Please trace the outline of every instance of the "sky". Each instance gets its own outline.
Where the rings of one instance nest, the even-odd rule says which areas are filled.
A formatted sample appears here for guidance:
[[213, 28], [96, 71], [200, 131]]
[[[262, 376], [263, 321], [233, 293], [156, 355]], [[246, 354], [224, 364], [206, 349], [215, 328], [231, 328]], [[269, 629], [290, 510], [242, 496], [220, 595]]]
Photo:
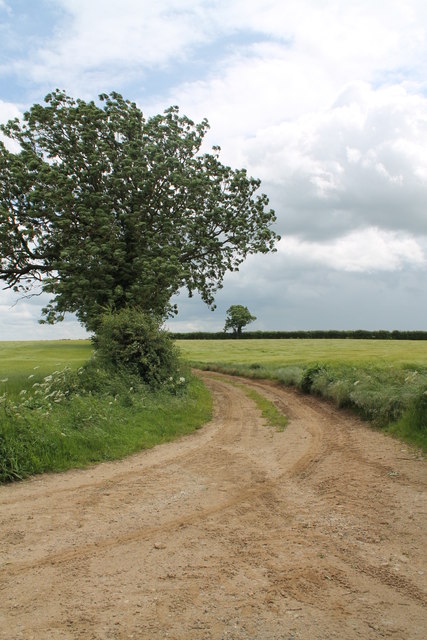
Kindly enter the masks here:
[[[274, 254], [250, 256], [237, 273], [228, 274], [216, 297], [217, 309], [212, 313], [197, 296], [189, 300], [184, 290], [177, 298], [179, 313], [167, 326], [174, 331], [221, 331], [227, 310], [231, 304], [245, 304], [256, 318], [252, 330], [335, 329], [427, 329], [427, 2], [421, 0], [150, 0], [0, 0], [0, 123], [19, 115], [57, 86], [75, 98], [96, 99], [99, 94], [115, 91], [136, 102], [147, 117], [174, 105], [195, 121], [209, 120], [208, 146], [220, 145], [222, 162], [236, 168], [244, 167], [262, 182], [261, 191], [267, 194], [278, 218], [274, 228], [282, 237]], [[38, 324], [41, 308], [48, 301], [44, 296], [21, 300], [9, 291], [0, 290], [0, 340], [83, 338], [86, 332], [72, 316], [54, 327]]]

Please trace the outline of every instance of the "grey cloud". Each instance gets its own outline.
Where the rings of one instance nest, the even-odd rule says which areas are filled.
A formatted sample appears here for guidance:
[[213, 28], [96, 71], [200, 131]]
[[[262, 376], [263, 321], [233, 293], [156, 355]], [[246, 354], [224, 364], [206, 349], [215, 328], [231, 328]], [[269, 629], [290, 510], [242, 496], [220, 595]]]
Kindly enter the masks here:
[[254, 330], [336, 329], [402, 329], [413, 330], [425, 328], [427, 313], [427, 300], [425, 293], [427, 286], [427, 269], [415, 273], [409, 270], [376, 273], [374, 278], [371, 273], [347, 273], [326, 268], [295, 264], [278, 256], [254, 257], [242, 270], [240, 276], [233, 274], [227, 277], [224, 288], [217, 296], [217, 310], [210, 312], [197, 297], [188, 301], [183, 294], [178, 299], [180, 311], [178, 317], [167, 324], [171, 330], [182, 331], [200, 330], [219, 331], [223, 328], [226, 310], [232, 304], [245, 304], [258, 319], [250, 327]]
[[356, 228], [375, 226], [385, 229], [403, 230], [416, 234], [427, 234], [427, 98], [408, 94], [401, 88], [373, 90], [366, 85], [354, 85], [351, 90], [347, 89], [328, 111], [304, 117], [299, 120], [262, 131], [245, 145], [247, 162], [252, 171], [264, 178], [263, 188], [270, 196], [272, 206], [278, 211], [280, 231], [311, 238], [335, 237]]

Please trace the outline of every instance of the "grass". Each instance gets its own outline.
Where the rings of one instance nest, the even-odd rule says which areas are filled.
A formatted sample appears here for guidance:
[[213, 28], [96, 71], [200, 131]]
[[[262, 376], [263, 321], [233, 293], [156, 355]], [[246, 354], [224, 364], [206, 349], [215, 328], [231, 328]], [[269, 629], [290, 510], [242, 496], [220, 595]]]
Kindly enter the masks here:
[[240, 387], [249, 398], [253, 400], [258, 408], [261, 412], [263, 417], [269, 426], [275, 427], [277, 431], [282, 432], [286, 427], [288, 423], [287, 417], [278, 410], [274, 404], [262, 395], [253, 389], [247, 387], [246, 385], [235, 385]]
[[[29, 388], [31, 382], [39, 382], [54, 370], [62, 369], [66, 366], [76, 369], [90, 358], [93, 349], [90, 340], [61, 340], [57, 341], [18, 341], [0, 342], [0, 389], [0, 395], [5, 391], [15, 396], [24, 388]], [[35, 376], [29, 380], [29, 376]], [[7, 383], [1, 381], [7, 379]]]
[[[121, 376], [115, 378], [81, 366], [91, 357], [92, 346], [89, 341], [67, 341], [0, 342], [0, 482], [22, 478], [34, 473], [62, 470], [120, 457], [174, 438], [196, 429], [211, 417], [211, 399], [205, 387], [196, 379], [189, 377], [187, 387], [154, 393]], [[187, 361], [200, 367], [257, 378], [268, 378], [299, 386], [302, 390], [328, 398], [338, 406], [351, 407], [363, 417], [396, 436], [427, 450], [427, 341], [324, 340], [177, 341]], [[254, 400], [270, 423], [284, 418], [271, 403], [255, 391], [245, 390]], [[82, 370], [87, 377], [84, 393], [80, 393], [78, 378]]]
[[196, 367], [255, 378], [273, 379], [285, 384], [298, 386], [303, 391], [327, 398], [338, 406], [351, 408], [375, 426], [427, 451], [427, 405], [423, 404], [427, 396], [427, 341], [328, 340], [232, 340], [184, 341], [177, 342], [186, 358]]
[[397, 366], [427, 366], [427, 341], [412, 341], [332, 339], [269, 339], [239, 340], [232, 339], [228, 340], [178, 340], [177, 343], [184, 357], [191, 362], [205, 363], [258, 364], [273, 368], [282, 365], [308, 365], [314, 362], [356, 364], [376, 363]]
[[[226, 382], [242, 390], [246, 396], [253, 400], [269, 426], [275, 427], [277, 431], [282, 432], [286, 427], [288, 423], [287, 417], [277, 409], [273, 402], [269, 401], [266, 397], [244, 384], [227, 380]], [[223, 377], [218, 379], [224, 381]]]
[[[0, 482], [22, 479], [32, 474], [86, 466], [92, 463], [120, 458], [131, 453], [171, 440], [197, 429], [211, 418], [211, 398], [209, 392], [198, 379], [185, 372], [185, 385], [181, 376], [175, 381], [168, 382], [168, 388], [154, 392], [139, 383], [137, 378], [123, 374], [114, 376], [97, 368], [95, 363], [78, 367], [91, 352], [90, 343], [66, 344], [52, 342], [39, 348], [38, 343], [28, 343], [14, 354], [10, 343], [0, 345], [8, 357], [6, 366], [3, 358], [1, 374], [7, 373], [10, 380], [0, 387]], [[68, 361], [72, 366], [51, 372], [52, 366], [59, 367]]]

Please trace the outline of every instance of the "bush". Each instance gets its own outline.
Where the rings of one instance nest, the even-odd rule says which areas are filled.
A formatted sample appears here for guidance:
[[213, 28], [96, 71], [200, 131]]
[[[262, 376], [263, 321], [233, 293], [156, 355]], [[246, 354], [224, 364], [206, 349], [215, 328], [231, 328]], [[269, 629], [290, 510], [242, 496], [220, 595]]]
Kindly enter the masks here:
[[151, 387], [155, 388], [176, 377], [179, 373], [179, 361], [178, 352], [167, 332], [161, 329], [161, 323], [159, 319], [133, 308], [126, 308], [118, 312], [106, 314], [102, 319], [96, 336], [94, 340], [96, 351], [96, 358], [100, 365], [115, 371], [124, 370], [140, 377], [143, 382]]
[[310, 393], [316, 378], [319, 374], [324, 372], [324, 367], [315, 363], [314, 365], [307, 367], [304, 371], [301, 379], [300, 386], [301, 390], [306, 393]]

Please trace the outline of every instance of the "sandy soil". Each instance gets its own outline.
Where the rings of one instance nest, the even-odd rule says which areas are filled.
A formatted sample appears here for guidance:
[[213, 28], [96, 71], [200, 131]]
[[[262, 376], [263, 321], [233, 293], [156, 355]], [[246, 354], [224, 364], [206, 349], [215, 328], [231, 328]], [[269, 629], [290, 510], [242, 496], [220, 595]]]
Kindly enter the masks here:
[[357, 419], [313, 398], [265, 382], [247, 382], [275, 402], [291, 419], [284, 433], [266, 426], [254, 404], [239, 390], [217, 375], [202, 374], [215, 397], [214, 421], [192, 435], [123, 460], [65, 474], [47, 475], [0, 488], [0, 639], [67, 639], [286, 640], [369, 639], [388, 638], [407, 640], [425, 638], [427, 623], [426, 595], [427, 559], [425, 498], [426, 463], [410, 448], [367, 428]]

